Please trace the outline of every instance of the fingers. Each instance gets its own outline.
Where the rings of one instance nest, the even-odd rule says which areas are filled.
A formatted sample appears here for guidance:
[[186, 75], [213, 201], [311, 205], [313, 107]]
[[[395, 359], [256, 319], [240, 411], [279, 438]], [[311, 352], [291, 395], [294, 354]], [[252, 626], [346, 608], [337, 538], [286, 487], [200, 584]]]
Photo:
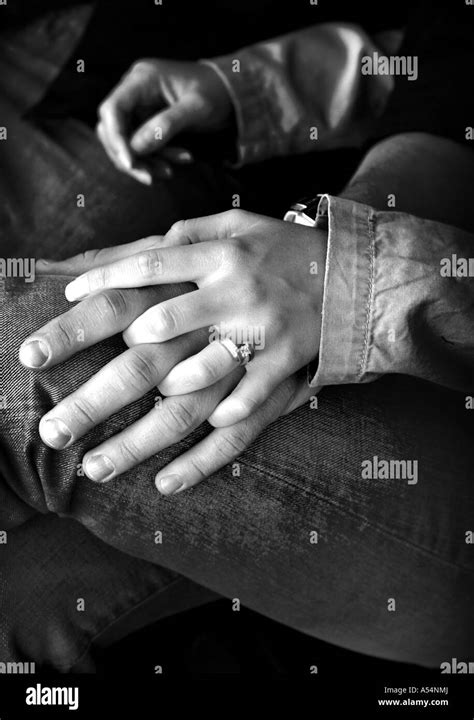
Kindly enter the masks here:
[[[35, 268], [39, 274], [58, 275], [80, 275], [92, 269], [118, 261], [147, 250], [164, 246], [164, 235], [156, 235], [147, 237], [133, 242], [107, 248], [89, 250], [67, 259], [58, 261], [52, 261], [40, 258], [35, 262]], [[177, 246], [185, 244], [178, 235], [167, 239], [166, 246]]]
[[124, 333], [124, 340], [129, 346], [144, 343], [164, 342], [170, 339], [191, 331], [210, 326], [214, 322], [220, 322], [224, 316], [230, 309], [227, 305], [225, 298], [219, 299], [213, 288], [204, 288], [157, 304], [145, 312], [132, 323]]
[[62, 401], [41, 419], [39, 427], [40, 436], [47, 445], [55, 449], [62, 449], [70, 445], [98, 424], [125, 406], [140, 398], [159, 383], [164, 375], [178, 361], [186, 357], [187, 353], [197, 350], [199, 346], [199, 337], [195, 335], [177, 339], [168, 345], [144, 345], [129, 349], [111, 361], [77, 390]]
[[87, 453], [83, 459], [83, 470], [89, 478], [98, 482], [108, 481], [132, 468], [158, 452], [180, 441], [202, 424], [219, 401], [237, 381], [237, 377], [228, 377], [210, 389], [176, 397], [168, 398], [158, 404], [145, 416], [123, 431]]
[[131, 170], [133, 164], [132, 153], [129, 146], [127, 137], [129, 128], [129, 119], [132, 112], [142, 97], [142, 76], [136, 72], [129, 72], [122, 80], [115, 90], [110, 94], [100, 106], [98, 112], [100, 120], [98, 127], [98, 134], [111, 160], [122, 170]]
[[191, 392], [210, 386], [231, 372], [237, 367], [237, 363], [225, 346], [219, 341], [214, 341], [208, 345], [198, 354], [176, 365], [164, 379], [159, 386], [160, 391], [166, 395], [179, 395]]
[[[225, 253], [231, 253], [229, 246], [215, 242], [208, 244], [206, 241], [224, 240], [244, 228], [250, 231], [254, 217], [257, 224], [259, 218], [250, 213], [232, 210], [219, 214], [191, 220], [185, 220], [175, 223], [163, 239], [164, 250], [154, 249], [137, 253], [133, 256], [123, 258], [106, 266], [96, 267], [82, 275], [66, 287], [66, 298], [71, 301], [80, 300], [93, 292], [112, 287], [140, 287], [153, 284], [161, 284], [179, 282], [192, 282], [199, 283], [201, 279], [217, 270], [225, 260]], [[205, 248], [199, 246], [206, 242]]]
[[[132, 155], [128, 147], [126, 153], [122, 150], [119, 151], [117, 147], [111, 145], [108, 134], [101, 121], [96, 128], [98, 137], [113, 165], [119, 170], [131, 176], [139, 182], [148, 186], [152, 184], [153, 179], [149, 169], [142, 164], [138, 164], [133, 160]], [[172, 171], [167, 165], [168, 175]], [[163, 171], [163, 176], [167, 174]]]
[[100, 266], [111, 263], [152, 248], [159, 247], [163, 241], [163, 236], [152, 236], [126, 244], [108, 248], [101, 249], [89, 250], [67, 259], [59, 261], [49, 261], [42, 259], [37, 259], [35, 267], [39, 274], [58, 275], [78, 275]]
[[130, 141], [130, 146], [135, 153], [140, 156], [151, 154], [163, 149], [173, 137], [190, 125], [190, 119], [193, 115], [195, 111], [194, 109], [195, 101], [186, 98], [159, 112], [141, 126], [133, 135]]
[[170, 162], [183, 165], [192, 163], [194, 159], [193, 155], [185, 148], [171, 146], [169, 147], [165, 147], [162, 153], [163, 157], [169, 160]]
[[233, 393], [223, 400], [207, 420], [215, 427], [222, 427], [234, 424], [250, 416], [271, 396], [287, 375], [288, 371], [284, 369], [277, 371], [273, 368], [267, 368], [266, 363], [262, 358], [262, 363], [254, 366], [248, 370]]
[[139, 315], [153, 305], [157, 298], [156, 293], [151, 289], [139, 290], [110, 290], [92, 297], [51, 321], [27, 338], [20, 347], [19, 358], [21, 363], [31, 369], [47, 369], [67, 359], [76, 353], [104, 339], [122, 331]]
[[167, 284], [179, 282], [197, 282], [203, 277], [219, 267], [221, 260], [220, 248], [213, 243], [205, 246], [187, 246], [158, 248], [146, 250], [104, 266], [97, 267], [80, 276], [67, 286], [65, 290], [66, 296], [69, 301], [77, 301], [94, 292], [114, 287], [118, 288], [140, 287], [158, 284]]
[[258, 215], [241, 210], [235, 209], [228, 211], [198, 218], [182, 220], [172, 226], [165, 236], [165, 245], [169, 242], [175, 244], [179, 239], [182, 244], [192, 244], [207, 241], [224, 240], [241, 231], [251, 232], [253, 222], [255, 224], [261, 220]]
[[125, 118], [118, 109], [107, 106], [107, 111], [103, 113], [101, 121], [97, 125], [97, 134], [111, 162], [120, 170], [128, 172], [132, 170], [133, 163], [132, 154], [128, 146], [126, 135], [126, 125]]
[[272, 396], [249, 418], [231, 426], [215, 430], [195, 446], [171, 462], [156, 475], [155, 482], [157, 489], [165, 495], [171, 495], [194, 486], [240, 456], [267, 426], [278, 418], [290, 399], [294, 390], [295, 382], [294, 378], [289, 378], [280, 385]]

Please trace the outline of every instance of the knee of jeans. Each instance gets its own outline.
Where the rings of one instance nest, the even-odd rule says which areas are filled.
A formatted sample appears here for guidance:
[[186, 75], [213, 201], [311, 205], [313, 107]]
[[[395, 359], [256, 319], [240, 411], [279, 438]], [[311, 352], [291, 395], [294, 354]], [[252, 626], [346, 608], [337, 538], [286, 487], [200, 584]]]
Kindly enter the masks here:
[[[41, 439], [38, 428], [41, 418], [63, 399], [72, 393], [125, 348], [120, 337], [110, 338], [82, 351], [63, 363], [44, 372], [25, 369], [18, 361], [18, 349], [24, 337], [34, 329], [26, 324], [15, 303], [11, 302], [13, 316], [10, 320], [15, 328], [15, 338], [9, 337], [0, 358], [2, 383], [0, 402], [0, 465], [3, 481], [7, 483], [13, 492], [25, 502], [41, 512], [53, 512], [61, 515], [69, 514], [77, 484], [83, 482], [82, 459], [86, 452], [136, 419], [150, 407], [150, 398], [146, 397], [124, 409], [92, 430], [65, 450], [57, 451], [46, 446]], [[51, 308], [47, 316], [38, 313], [34, 328], [50, 319]], [[53, 314], [57, 314], [64, 308], [55, 304]]]
[[[62, 516], [75, 516], [75, 505], [76, 491], [83, 490], [83, 484], [92, 482], [85, 476], [82, 461], [86, 452], [92, 449], [136, 420], [148, 410], [152, 401], [149, 394], [132, 405], [126, 407], [109, 419], [94, 428], [63, 451], [54, 450], [45, 445], [40, 438], [37, 428], [30, 442], [28, 457], [33, 458], [31, 474], [26, 473], [24, 482], [29, 482], [29, 491], [30, 498], [34, 497], [41, 510], [55, 513]], [[35, 487], [30, 481], [35, 475]]]

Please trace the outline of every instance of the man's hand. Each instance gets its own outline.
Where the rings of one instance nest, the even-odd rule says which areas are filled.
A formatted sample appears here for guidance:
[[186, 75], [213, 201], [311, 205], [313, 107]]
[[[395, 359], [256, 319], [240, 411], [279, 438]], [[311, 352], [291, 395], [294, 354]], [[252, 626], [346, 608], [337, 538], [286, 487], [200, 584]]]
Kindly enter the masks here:
[[179, 133], [185, 131], [205, 132], [224, 129], [230, 122], [232, 115], [232, 105], [229, 93], [215, 71], [207, 65], [198, 63], [145, 59], [135, 63], [112, 92], [100, 106], [97, 133], [109, 157], [116, 167], [146, 184], [151, 184], [152, 176], [144, 158], [157, 152], [161, 152], [161, 161], [154, 166], [154, 174], [170, 178], [172, 171], [169, 162], [187, 163], [192, 160], [190, 153], [180, 148], [169, 147], [170, 140]]
[[[42, 439], [56, 450], [67, 447], [95, 426], [127, 404], [137, 399], [156, 386], [172, 367], [208, 343], [207, 332], [194, 332], [165, 343], [139, 345], [124, 352], [42, 418], [40, 428]], [[82, 460], [85, 473], [92, 480], [104, 482], [115, 478], [166, 447], [180, 441], [206, 420], [220, 401], [229, 394], [243, 376], [242, 368], [236, 368], [234, 372], [209, 388], [194, 392], [166, 398], [140, 420], [87, 453]], [[191, 286], [159, 286], [154, 288], [104, 291], [86, 299], [27, 338], [20, 349], [20, 359], [25, 366], [38, 370], [51, 367], [105, 338], [122, 331], [138, 316], [158, 301], [189, 290]], [[270, 423], [304, 403], [316, 390], [307, 386], [305, 373], [286, 379], [259, 409], [248, 418], [230, 426], [216, 429], [200, 442], [160, 471], [155, 479], [157, 490], [167, 495], [192, 487], [238, 457]], [[65, 261], [36, 264], [39, 272], [55, 275], [74, 275], [88, 271], [105, 263], [122, 259], [138, 249], [147, 250], [161, 238], [148, 238], [137, 243], [98, 251], [90, 251]]]

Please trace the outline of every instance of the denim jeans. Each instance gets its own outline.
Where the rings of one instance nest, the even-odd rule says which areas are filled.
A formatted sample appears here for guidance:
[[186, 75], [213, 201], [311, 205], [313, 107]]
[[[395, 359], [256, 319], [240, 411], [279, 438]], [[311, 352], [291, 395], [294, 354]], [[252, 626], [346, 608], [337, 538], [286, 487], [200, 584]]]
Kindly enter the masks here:
[[[370, 385], [326, 389], [320, 394], [318, 410], [304, 407], [271, 425], [240, 458], [240, 478], [228, 466], [190, 492], [171, 497], [159, 496], [153, 484], [154, 473], [206, 432], [203, 426], [184, 441], [164, 451], [110, 484], [97, 485], [76, 472], [84, 451], [140, 416], [154, 401], [149, 395], [119, 413], [65, 451], [56, 452], [41, 444], [37, 429], [40, 416], [118, 353], [122, 343], [116, 338], [103, 342], [58, 367], [38, 375], [19, 366], [16, 356], [19, 343], [31, 330], [66, 309], [63, 278], [45, 276], [30, 284], [8, 279], [2, 291], [2, 388], [6, 401], [1, 424], [2, 470], [1, 527], [14, 532], [1, 554], [4, 598], [16, 598], [21, 587], [22, 603], [10, 604], [10, 614], [2, 613], [2, 637], [27, 654], [66, 668], [68, 658], [78, 658], [78, 640], [81, 648], [127, 604], [137, 602], [130, 587], [140, 574], [139, 598], [163, 586], [171, 571], [295, 628], [343, 646], [382, 657], [433, 665], [447, 658], [468, 656], [473, 647], [474, 562], [464, 534], [472, 527], [474, 494], [469, 446], [472, 427], [458, 395], [406, 377], [391, 376]], [[380, 458], [417, 458], [419, 480], [415, 485], [400, 479], [363, 479], [361, 462], [376, 455]], [[94, 569], [82, 561], [81, 543], [101, 554], [103, 548], [73, 521], [107, 544], [138, 559], [136, 565], [104, 550]], [[86, 612], [73, 612], [66, 618], [51, 614], [51, 599], [59, 594], [70, 609], [78, 598], [86, 598]], [[35, 557], [41, 565], [40, 596], [27, 586], [35, 577], [9, 572], [7, 567], [29, 566]], [[125, 585], [102, 594], [104, 575], [124, 571]], [[61, 564], [69, 554], [73, 576], [62, 586]], [[45, 622], [31, 635], [31, 618], [44, 614]], [[66, 527], [66, 545], [57, 547], [64, 532]], [[389, 611], [390, 599], [395, 599], [396, 611]]]
[[[41, 275], [32, 283], [9, 277], [1, 284], [0, 353], [0, 474], [0, 530], [8, 530], [8, 543], [0, 546], [1, 602], [0, 659], [26, 658], [62, 669], [93, 669], [88, 647], [113, 635], [118, 618], [150, 604], [156, 617], [219, 596], [241, 600], [242, 604], [301, 631], [345, 647], [386, 658], [429, 665], [473, 654], [474, 558], [466, 534], [473, 529], [474, 493], [470, 447], [474, 423], [461, 395], [407, 377], [389, 376], [370, 385], [327, 388], [318, 396], [317, 410], [306, 406], [272, 424], [240, 458], [240, 477], [227, 466], [191, 491], [170, 498], [159, 495], [153, 485], [154, 473], [208, 432], [206, 426], [111, 483], [98, 486], [77, 472], [84, 452], [138, 418], [153, 404], [153, 393], [121, 411], [65, 451], [56, 452], [43, 445], [37, 432], [40, 417], [124, 349], [119, 337], [104, 341], [45, 373], [34, 373], [18, 365], [18, 347], [27, 335], [68, 308], [63, 292], [66, 278]], [[17, 137], [35, 145], [36, 154], [14, 159], [11, 146], [2, 148], [2, 255], [65, 257], [78, 250], [130, 241], [149, 233], [163, 231], [176, 216], [216, 210], [232, 195], [233, 183], [203, 165], [152, 191], [118, 175], [101, 157], [86, 128], [67, 120], [37, 129], [19, 124]], [[361, 472], [362, 462], [373, 458], [418, 460], [418, 483], [399, 479], [366, 479]], [[76, 196], [85, 193], [85, 208], [77, 208]], [[32, 202], [24, 203], [25, 186]]]

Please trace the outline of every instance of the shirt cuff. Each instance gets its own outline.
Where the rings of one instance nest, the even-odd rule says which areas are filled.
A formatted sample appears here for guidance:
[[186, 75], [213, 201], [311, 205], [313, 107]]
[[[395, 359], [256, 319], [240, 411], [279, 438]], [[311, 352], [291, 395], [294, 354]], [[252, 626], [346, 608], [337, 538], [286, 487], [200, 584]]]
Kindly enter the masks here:
[[282, 154], [282, 140], [278, 131], [278, 127], [274, 127], [270, 105], [270, 100], [262, 90], [262, 82], [260, 76], [255, 71], [249, 69], [242, 52], [239, 56], [239, 71], [233, 71], [233, 64], [236, 58], [228, 57], [216, 58], [212, 60], [204, 59], [199, 61], [215, 71], [225, 86], [230, 96], [234, 108], [237, 127], [237, 141], [236, 145], [237, 161], [231, 165], [236, 168]]
[[375, 241], [373, 224], [374, 212], [369, 206], [325, 194], [321, 196], [317, 212], [316, 227], [328, 229], [328, 240], [322, 311], [321, 335], [318, 367], [315, 375], [307, 377], [311, 387], [363, 382], [375, 379], [376, 375], [366, 371], [371, 331], [372, 306], [374, 293]]

